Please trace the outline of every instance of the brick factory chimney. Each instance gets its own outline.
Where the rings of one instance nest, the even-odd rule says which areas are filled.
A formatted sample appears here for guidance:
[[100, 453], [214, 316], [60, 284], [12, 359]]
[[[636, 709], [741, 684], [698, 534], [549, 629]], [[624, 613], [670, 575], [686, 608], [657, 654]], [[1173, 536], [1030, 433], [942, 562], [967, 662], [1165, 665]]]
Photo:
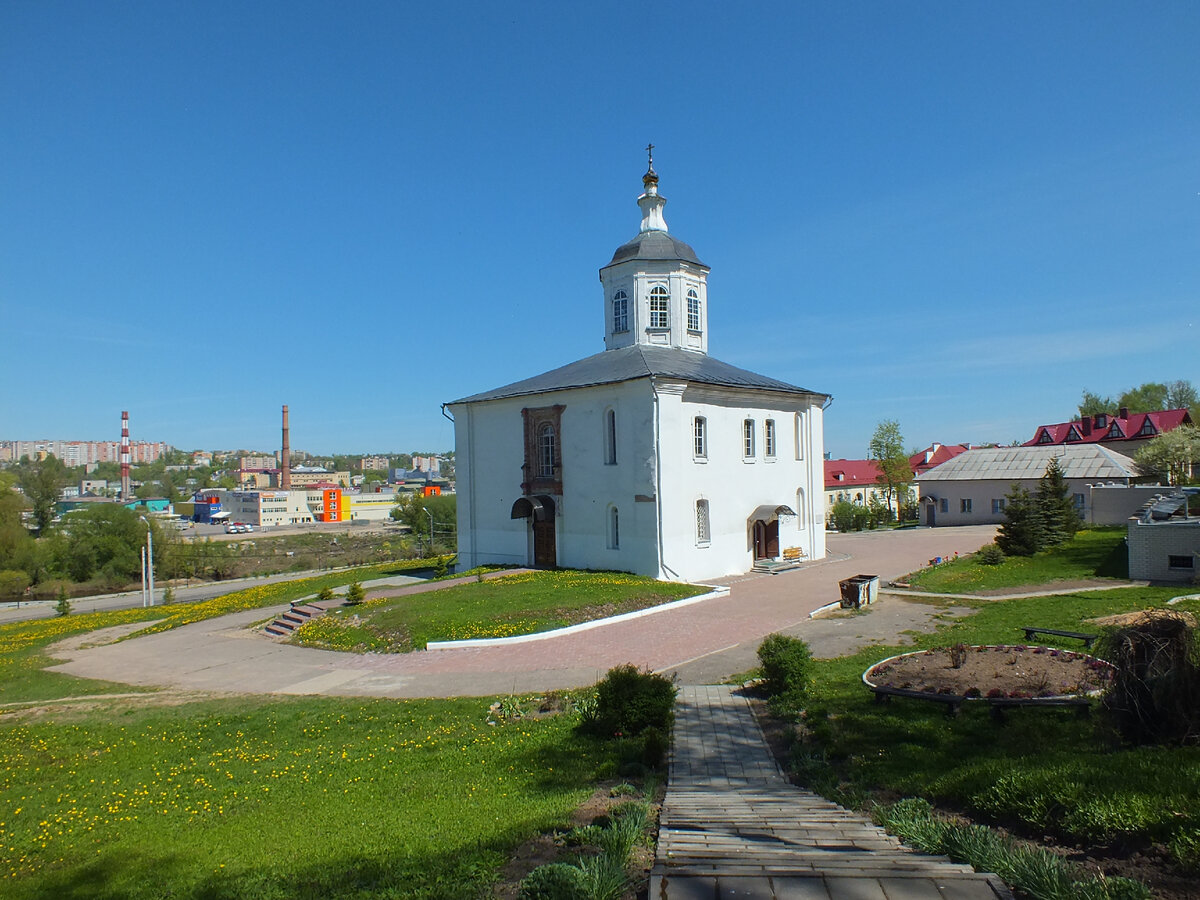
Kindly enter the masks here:
[[128, 502], [130, 495], [130, 454], [129, 431], [129, 411], [122, 411], [121, 416], [122, 427], [121, 432], [120, 455], [121, 493], [122, 502]]
[[289, 413], [287, 405], [282, 406], [282, 432], [281, 465], [280, 487], [285, 490], [291, 489], [290, 465]]

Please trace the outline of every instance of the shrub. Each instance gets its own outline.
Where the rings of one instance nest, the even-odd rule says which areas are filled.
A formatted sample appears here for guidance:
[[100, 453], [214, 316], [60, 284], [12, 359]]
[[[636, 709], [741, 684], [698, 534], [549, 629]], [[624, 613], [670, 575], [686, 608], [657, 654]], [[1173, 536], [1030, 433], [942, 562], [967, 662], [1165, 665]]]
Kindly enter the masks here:
[[535, 868], [522, 881], [519, 888], [519, 900], [588, 900], [588, 892], [585, 886], [584, 872], [577, 866], [560, 863], [553, 863]]
[[777, 633], [767, 636], [756, 651], [762, 667], [764, 686], [769, 698], [768, 703], [773, 712], [778, 715], [796, 715], [807, 696], [813, 665], [810, 651], [804, 640]]
[[70, 614], [71, 610], [71, 605], [65, 587], [62, 587], [59, 592], [55, 608], [57, 616], [66, 616]]
[[997, 544], [991, 543], [980, 548], [974, 555], [974, 559], [979, 563], [985, 565], [993, 566], [1001, 564], [1005, 558], [1005, 553]]
[[649, 725], [641, 734], [642, 746], [642, 761], [648, 768], [660, 768], [665, 760], [668, 747], [668, 739], [663, 729]]
[[161, 601], [161, 605], [167, 606], [173, 604], [175, 600], [175, 594], [173, 588], [168, 585], [165, 589]]
[[439, 555], [436, 559], [434, 569], [434, 575], [438, 578], [442, 578], [447, 576], [449, 569], [449, 557]]
[[345, 606], [355, 606], [361, 604], [365, 597], [365, 593], [360, 583], [353, 581], [348, 588], [345, 597]]
[[667, 732], [672, 721], [676, 692], [674, 683], [662, 676], [640, 671], [631, 663], [608, 670], [606, 677], [597, 684], [596, 707], [592, 728], [596, 733], [607, 736], [618, 735], [637, 735], [652, 727]]
[[316, 598], [319, 601], [328, 602], [334, 600], [334, 593], [331, 587], [325, 586], [317, 593]]
[[843, 500], [836, 503], [833, 507], [830, 514], [831, 521], [838, 532], [845, 533], [854, 529], [856, 505], [848, 501]]

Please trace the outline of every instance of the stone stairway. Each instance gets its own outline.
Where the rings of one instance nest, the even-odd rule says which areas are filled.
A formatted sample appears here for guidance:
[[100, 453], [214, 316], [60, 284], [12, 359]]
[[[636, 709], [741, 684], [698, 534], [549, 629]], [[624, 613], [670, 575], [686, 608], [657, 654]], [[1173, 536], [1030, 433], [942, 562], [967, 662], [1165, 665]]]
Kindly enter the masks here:
[[322, 616], [331, 607], [337, 605], [342, 601], [327, 603], [321, 601], [293, 605], [289, 610], [264, 627], [265, 633], [278, 637], [288, 637], [304, 624], [314, 618]]
[[866, 818], [789, 784], [774, 762], [747, 702], [727, 686], [700, 686], [680, 689], [668, 787], [662, 810], [656, 861], [651, 872], [650, 900], [713, 900], [736, 897], [759, 900], [1011, 900], [1011, 893], [995, 875], [977, 873], [968, 866], [909, 850]]

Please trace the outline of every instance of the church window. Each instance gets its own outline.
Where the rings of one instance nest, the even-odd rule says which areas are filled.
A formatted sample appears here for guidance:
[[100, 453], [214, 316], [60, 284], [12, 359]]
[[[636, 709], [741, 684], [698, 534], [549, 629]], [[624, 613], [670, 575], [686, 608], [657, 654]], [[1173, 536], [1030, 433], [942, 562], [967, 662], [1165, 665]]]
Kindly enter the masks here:
[[696, 459], [703, 459], [707, 458], [707, 421], [705, 417], [697, 416], [694, 420], [694, 441], [693, 454]]
[[618, 290], [614, 295], [613, 302], [613, 333], [622, 333], [628, 331], [628, 302], [626, 293], [622, 290]]
[[656, 286], [650, 290], [650, 316], [649, 327], [654, 328], [669, 328], [669, 294], [666, 288], [661, 286]]
[[802, 532], [805, 528], [805, 521], [807, 509], [805, 499], [805, 493], [803, 487], [797, 490], [796, 501], [796, 510], [797, 530]]
[[755, 454], [755, 423], [753, 419], [745, 419], [743, 423], [743, 457], [747, 459], [752, 459]]
[[698, 500], [695, 507], [696, 521], [696, 539], [698, 544], [705, 545], [710, 544], [710, 531], [709, 502], [706, 500]]
[[552, 424], [547, 423], [542, 428], [539, 434], [539, 476], [545, 478], [553, 478], [556, 458], [556, 431]]
[[608, 549], [619, 549], [619, 513], [617, 507], [610, 506], [608, 512]]
[[688, 290], [687, 295], [687, 316], [688, 330], [694, 332], [700, 332], [701, 328], [700, 305], [700, 301], [696, 290]]
[[805, 432], [803, 414], [798, 412], [794, 418], [795, 444], [795, 457], [798, 461], [804, 458], [803, 452]]
[[617, 461], [616, 442], [616, 418], [614, 410], [610, 409], [604, 413], [604, 439], [605, 461], [605, 465], [615, 465]]
[[764, 453], [767, 458], [774, 458], [776, 455], [776, 435], [775, 420], [769, 419], [764, 422]]

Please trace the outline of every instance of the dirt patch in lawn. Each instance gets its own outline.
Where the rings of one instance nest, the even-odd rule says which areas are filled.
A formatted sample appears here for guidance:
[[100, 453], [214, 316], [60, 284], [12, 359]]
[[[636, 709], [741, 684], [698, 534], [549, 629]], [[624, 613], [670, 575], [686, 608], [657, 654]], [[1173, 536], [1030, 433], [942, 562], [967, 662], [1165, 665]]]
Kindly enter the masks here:
[[1112, 670], [1109, 665], [1088, 655], [1072, 651], [1021, 645], [938, 648], [893, 658], [875, 665], [866, 675], [867, 680], [871, 685], [970, 697], [1047, 697], [1083, 694], [1104, 689], [1112, 678]]

